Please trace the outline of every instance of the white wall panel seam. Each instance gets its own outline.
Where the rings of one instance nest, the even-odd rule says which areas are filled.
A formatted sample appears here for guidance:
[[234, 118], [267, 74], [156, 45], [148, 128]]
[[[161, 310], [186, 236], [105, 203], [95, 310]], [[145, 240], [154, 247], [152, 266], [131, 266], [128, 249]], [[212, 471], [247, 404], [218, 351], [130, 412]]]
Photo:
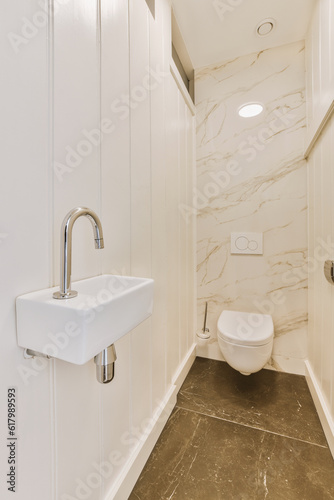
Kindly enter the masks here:
[[[165, 324], [163, 341], [164, 347], [164, 395], [167, 390], [167, 349], [167, 313], [166, 306], [167, 296], [165, 293], [164, 297], [165, 301], [164, 307], [165, 311]], [[166, 116], [164, 113], [163, 118], [163, 144], [164, 152], [163, 156], [164, 176], [164, 188], [166, 185], [166, 150], [167, 146], [166, 137]], [[162, 61], [163, 71], [167, 67], [166, 60], [166, 52], [164, 49], [164, 44], [165, 38], [163, 35], [162, 40], [162, 55], [163, 59]], [[165, 109], [167, 101], [166, 88], [166, 78], [164, 78], [163, 83], [163, 109]], [[162, 7], [161, 9], [163, 34], [165, 34], [167, 22], [164, 15], [165, 11]], [[164, 216], [164, 222], [165, 242], [167, 241], [167, 230], [166, 215]], [[166, 212], [166, 201], [164, 198], [164, 215]], [[166, 273], [165, 276], [166, 279]]]
[[[324, 177], [323, 173], [324, 163], [324, 152], [323, 150], [325, 146], [324, 135], [320, 139], [319, 147], [320, 155], [319, 169], [320, 185], [319, 183], [320, 191], [320, 214], [321, 218], [319, 226], [320, 226], [320, 236], [322, 239], [324, 232], [324, 201], [323, 197], [324, 185]], [[323, 387], [324, 381], [324, 369], [323, 365], [324, 353], [324, 320], [323, 301], [321, 301], [320, 316], [321, 320], [320, 337], [321, 335], [320, 352], [320, 379]], [[322, 268], [319, 272], [320, 293], [324, 296], [325, 285], [322, 279], [323, 275]], [[320, 73], [321, 76], [321, 70]], [[321, 90], [321, 84], [320, 87]]]
[[[169, 67], [171, 55], [170, 49], [171, 43], [171, 25], [167, 18], [171, 15], [170, 4], [167, 9], [164, 4], [163, 17], [163, 22], [165, 29], [162, 43], [163, 47], [164, 63], [164, 71], [169, 73]], [[167, 127], [168, 125], [166, 117], [171, 115], [169, 114], [165, 114], [164, 127], [164, 134], [165, 154], [164, 156], [165, 160], [165, 189], [164, 187], [165, 198], [164, 202], [166, 214], [168, 209], [166, 191], [168, 170], [169, 168], [169, 159], [168, 152], [169, 146], [168, 142], [169, 138]], [[168, 291], [165, 297], [166, 303], [165, 305], [166, 309], [166, 320], [165, 343], [164, 342], [165, 350], [165, 392], [167, 392], [170, 382], [168, 375], [168, 365], [169, 367], [168, 353]], [[171, 95], [170, 80], [170, 74], [168, 77], [164, 79], [164, 87], [165, 109], [169, 107], [169, 103]], [[167, 215], [165, 219], [166, 242], [168, 242], [168, 227]], [[168, 262], [168, 247], [167, 245], [166, 260], [166, 265]], [[167, 37], [167, 28], [168, 26], [169, 37]]]
[[[334, 415], [334, 366], [333, 359], [331, 359], [331, 376], [330, 399], [330, 410], [333, 417]], [[330, 124], [331, 139], [330, 142], [330, 163], [332, 166], [334, 159], [334, 142], [333, 144], [334, 136], [334, 118], [333, 115]], [[334, 319], [333, 306], [332, 308], [331, 334], [331, 342], [330, 351], [334, 357]], [[333, 192], [334, 182], [334, 169], [331, 167], [331, 180], [330, 178], [331, 185], [331, 189]], [[331, 234], [332, 241], [334, 236], [334, 219], [332, 215]], [[334, 290], [332, 286], [331, 295], [331, 301], [333, 304], [334, 298]], [[332, 208], [334, 208], [333, 198], [332, 200]], [[332, 2], [330, 2], [330, 8], [332, 9]], [[330, 18], [332, 19], [332, 10]]]
[[320, 37], [318, 37], [319, 42], [318, 51], [318, 58], [317, 56], [319, 67], [319, 94], [320, 102], [322, 102], [323, 90], [323, 77], [322, 56], [322, 47], [323, 43], [322, 36], [323, 31], [322, 20], [322, 3], [319, 3], [319, 16], [318, 20], [319, 24], [319, 29]]
[[[102, 115], [101, 116], [102, 102], [102, 60], [101, 62], [102, 54], [102, 46], [101, 42], [102, 38], [101, 29], [102, 29], [101, 18], [101, 0], [97, 0], [97, 13], [96, 20], [97, 18], [96, 34], [97, 38], [96, 43], [97, 51], [97, 65], [98, 79], [97, 77], [98, 85], [97, 99], [98, 113], [98, 128], [102, 137], [101, 125], [101, 121]], [[101, 139], [98, 149], [98, 161], [99, 175], [98, 198], [98, 203], [99, 217], [103, 216], [102, 215], [102, 173], [101, 150], [101, 145], [102, 141]], [[102, 255], [98, 254], [100, 261], [100, 267], [99, 271], [102, 273]], [[103, 219], [102, 224], [103, 226]]]
[[[152, 136], [152, 90], [149, 90], [149, 126], [150, 134], [149, 132], [150, 140], [150, 162], [149, 160], [150, 168], [150, 277], [152, 277], [153, 264], [152, 261], [153, 252], [152, 235], [152, 230], [153, 226], [152, 215], [153, 206], [152, 199]], [[150, 390], [151, 394], [150, 401], [150, 414], [152, 417], [153, 409], [153, 372], [152, 368], [153, 362], [153, 326], [151, 320], [149, 324], [150, 332], [150, 344], [149, 348], [150, 364]], [[147, 26], [149, 66], [151, 66], [151, 38], [150, 21], [149, 17], [151, 15], [147, 7], [147, 18], [148, 16]]]
[[51, 487], [52, 495], [52, 500], [58, 500], [58, 481], [57, 458], [57, 445], [56, 406], [56, 385], [55, 380], [56, 364], [54, 360], [50, 360], [49, 364], [50, 380], [50, 410], [51, 420], [50, 424], [51, 430], [51, 437], [52, 441], [51, 445], [52, 463], [52, 475], [51, 473], [52, 483]]
[[[194, 343], [196, 336], [197, 301], [197, 274], [196, 270], [197, 268], [196, 264], [197, 254], [197, 216], [194, 216], [192, 220], [192, 230], [193, 234], [192, 239], [193, 246], [192, 253], [192, 263], [193, 283], [194, 289], [193, 294], [193, 323], [192, 340]], [[197, 187], [197, 181], [196, 177], [197, 173], [196, 162], [196, 116], [192, 115], [191, 117], [192, 133], [192, 178], [193, 188]], [[193, 196], [190, 200], [193, 201]]]
[[48, 47], [48, 104], [49, 108], [48, 125], [49, 129], [48, 133], [49, 139], [49, 164], [45, 167], [48, 168], [49, 186], [49, 248], [49, 286], [54, 286], [55, 281], [53, 261], [54, 257], [53, 245], [54, 225], [54, 177], [53, 173], [54, 151], [54, 28], [53, 5], [54, 0], [48, 0], [48, 9], [49, 13], [48, 18], [48, 41], [47, 39]]
[[[190, 262], [189, 255], [191, 249], [189, 245], [189, 239], [190, 235], [189, 222], [185, 221], [185, 226], [186, 236], [185, 240], [186, 244], [186, 263], [185, 261], [186, 270], [185, 274], [186, 278], [186, 301], [185, 299], [186, 307], [186, 333], [185, 331], [186, 339], [186, 349], [188, 353], [190, 347], [189, 338], [189, 327], [190, 323], [189, 319], [191, 308], [191, 304], [190, 299], [191, 295], [190, 288], [190, 270], [189, 266]], [[183, 204], [186, 205], [188, 204], [188, 192], [190, 180], [190, 170], [189, 147], [189, 139], [188, 118], [187, 109], [188, 108], [184, 107], [185, 119], [184, 117], [186, 134], [185, 135], [185, 166], [186, 170], [185, 175], [185, 199], [183, 200]]]
[[[313, 335], [312, 344], [313, 348], [312, 353], [312, 361], [315, 373], [316, 371], [316, 358], [317, 354], [316, 350], [315, 333], [316, 304], [316, 292], [315, 294], [317, 280], [314, 274], [313, 279], [312, 309], [313, 319]], [[315, 151], [313, 155], [312, 170], [312, 179], [313, 201], [313, 237], [312, 235], [313, 243], [313, 258], [314, 256], [314, 251], [316, 240], [316, 230], [315, 232], [316, 224], [316, 217], [315, 202], [316, 198], [315, 179], [315, 171], [316, 173], [315, 165], [317, 156]]]
[[[54, 10], [54, 0], [48, 0], [47, 6], [48, 10], [47, 30], [48, 58], [48, 129], [48, 153], [49, 161], [47, 166], [48, 170], [48, 184], [49, 200], [48, 204], [49, 236], [49, 275], [48, 280], [49, 286], [53, 286], [55, 282], [53, 259], [54, 260], [53, 240], [54, 230], [54, 177], [53, 173], [54, 151], [54, 18], [53, 14]], [[50, 360], [48, 368], [49, 374], [50, 391], [49, 398], [51, 420], [50, 425], [51, 449], [51, 465], [52, 469], [51, 474], [51, 488], [52, 500], [57, 500], [58, 495], [57, 490], [58, 481], [57, 460], [56, 403], [56, 386], [55, 379], [56, 364], [54, 360]]]
[[334, 49], [333, 51], [334, 32], [332, 24], [333, 14], [334, 10], [332, 1], [330, 1], [329, 4], [329, 17], [328, 15], [329, 21], [329, 82], [331, 87], [333, 83], [334, 68], [333, 61], [333, 57]]
[[[102, 38], [101, 28], [102, 30], [101, 15], [101, 0], [96, 0], [96, 56], [97, 62], [96, 66], [98, 87], [97, 92], [98, 125], [101, 135], [102, 137], [101, 124], [102, 94], [102, 46], [101, 42]], [[104, 441], [103, 436], [103, 399], [102, 395], [103, 385], [98, 388], [98, 409], [99, 433], [98, 437], [99, 441], [99, 445], [100, 465], [103, 461], [104, 453], [104, 449], [103, 445]], [[102, 213], [102, 161], [101, 140], [97, 150], [97, 165], [99, 180], [97, 187], [98, 191], [97, 195], [98, 205], [98, 216], [106, 215]], [[102, 275], [103, 261], [103, 254], [98, 253], [99, 263], [99, 271]], [[103, 478], [99, 487], [101, 500], [106, 482], [104, 478]], [[104, 222], [102, 217], [102, 228]]]
[[[177, 214], [178, 232], [178, 260], [177, 264], [178, 268], [178, 305], [179, 309], [178, 322], [178, 332], [179, 352], [179, 356], [178, 365], [182, 359], [182, 316], [183, 312], [181, 308], [181, 302], [182, 289], [181, 282], [182, 278], [181, 261], [181, 248], [182, 242], [181, 233], [182, 229], [179, 210]], [[182, 200], [182, 192], [181, 188], [182, 184], [182, 178], [181, 173], [182, 169], [181, 160], [181, 129], [180, 125], [181, 121], [181, 109], [182, 105], [181, 98], [183, 102], [183, 99], [179, 89], [177, 88], [178, 101], [177, 132], [178, 161], [177, 179], [178, 199], [178, 208]]]
[[[133, 408], [132, 397], [133, 387], [132, 383], [133, 377], [132, 363], [131, 362], [133, 354], [132, 342], [130, 340], [129, 345], [129, 410], [129, 419], [130, 429], [133, 425]], [[130, 55], [131, 49], [130, 24], [130, 0], [127, 0], [128, 10], [128, 57], [128, 61], [129, 89], [129, 94], [131, 91], [131, 59]], [[132, 138], [131, 117], [131, 111], [129, 117], [129, 125], [128, 129], [129, 137], [129, 168], [130, 172], [129, 179], [129, 191], [130, 201], [132, 198], [132, 193], [131, 170], [132, 159], [131, 142]], [[133, 246], [131, 233], [132, 221], [132, 212], [131, 209], [129, 214], [130, 234], [130, 246], [129, 250], [130, 260], [129, 264], [130, 270], [131, 275], [132, 273], [132, 265], [131, 261], [132, 249]]]
[[[102, 112], [101, 114], [102, 106], [102, 36], [101, 29], [102, 31], [101, 14], [101, 0], [97, 0], [96, 7], [97, 11], [96, 16], [96, 46], [97, 68], [98, 77], [97, 78], [98, 85], [97, 94], [98, 122], [98, 128], [102, 138], [101, 124]], [[99, 141], [97, 163], [98, 168], [99, 182], [97, 187], [98, 191], [97, 200], [98, 198], [98, 215], [102, 221], [102, 228], [106, 222], [106, 214], [102, 214], [102, 198], [103, 194], [102, 187], [102, 154], [101, 145], [102, 141]], [[99, 450], [100, 464], [102, 464], [104, 455], [103, 436], [104, 436], [103, 415], [103, 399], [102, 395], [103, 385], [98, 388], [99, 434], [98, 433], [99, 444]], [[103, 478], [99, 487], [101, 500], [102, 500], [104, 488], [108, 486], [104, 478]], [[102, 275], [103, 263], [103, 255], [98, 252], [99, 264], [99, 271]]]

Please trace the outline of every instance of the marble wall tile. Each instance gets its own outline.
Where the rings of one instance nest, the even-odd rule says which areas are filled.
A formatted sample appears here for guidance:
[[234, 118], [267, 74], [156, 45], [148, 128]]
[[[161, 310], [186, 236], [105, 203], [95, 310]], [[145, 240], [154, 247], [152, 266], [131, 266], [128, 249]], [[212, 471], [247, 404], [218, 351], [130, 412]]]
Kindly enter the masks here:
[[[216, 337], [217, 319], [223, 309], [268, 313], [273, 315], [275, 334], [272, 368], [300, 374], [303, 359], [306, 355], [307, 314], [307, 177], [303, 151], [306, 121], [305, 114], [305, 66], [303, 41], [245, 56], [196, 71], [197, 143], [197, 168], [198, 182], [194, 200], [198, 213], [197, 273], [198, 277], [198, 331], [203, 327], [204, 302], [208, 301], [208, 325], [211, 335], [210, 341], [199, 346], [199, 355], [222, 360]], [[263, 232], [264, 252], [262, 256], [246, 255], [230, 255], [230, 232]], [[247, 119], [239, 117], [238, 108], [247, 102], [262, 102], [265, 108], [259, 116]], [[275, 357], [285, 361], [275, 363]]]

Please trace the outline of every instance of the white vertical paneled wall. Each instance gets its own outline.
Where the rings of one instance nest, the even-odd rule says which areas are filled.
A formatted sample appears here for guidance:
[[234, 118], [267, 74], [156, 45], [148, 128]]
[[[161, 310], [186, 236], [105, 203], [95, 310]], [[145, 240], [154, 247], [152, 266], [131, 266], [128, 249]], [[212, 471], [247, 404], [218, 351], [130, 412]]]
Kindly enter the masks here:
[[[150, 146], [150, 101], [147, 97], [148, 93], [143, 84], [147, 76], [149, 64], [149, 17], [150, 13], [145, 2], [130, 0], [129, 24], [130, 28], [130, 94], [133, 103], [130, 121], [131, 193], [131, 273], [136, 276], [151, 276], [151, 179]], [[139, 435], [146, 429], [141, 424], [151, 417], [152, 410], [151, 399], [152, 362], [151, 339], [151, 317], [148, 320], [137, 327], [131, 334], [131, 392], [131, 426], [139, 429]], [[145, 386], [145, 391], [140, 390]]]
[[[151, 319], [152, 349], [152, 371], [155, 375], [152, 379], [152, 405], [154, 409], [167, 388], [166, 373], [166, 367], [167, 323], [167, 310], [165, 306], [167, 298], [166, 284], [167, 280], [167, 248], [168, 240], [166, 231], [160, 232], [161, 225], [166, 227], [166, 198], [165, 194], [166, 176], [166, 160], [161, 158], [161, 153], [166, 147], [166, 138], [165, 134], [166, 122], [165, 110], [168, 100], [166, 85], [159, 85], [151, 74], [150, 84], [155, 88], [151, 95], [151, 201], [153, 208], [151, 221], [152, 227], [151, 235], [152, 253], [152, 276], [155, 280], [155, 313]], [[170, 52], [168, 44], [170, 40], [169, 34], [162, 36], [169, 24], [170, 11], [167, 4], [157, 3], [156, 20], [149, 16], [150, 30], [150, 68], [159, 68], [169, 75]], [[167, 46], [163, 45], [167, 42]]]
[[334, 452], [334, 288], [324, 277], [324, 263], [326, 259], [334, 260], [334, 205], [333, 201], [334, 175], [333, 163], [334, 159], [334, 123], [333, 108], [334, 48], [333, 44], [334, 28], [334, 2], [330, 0], [319, 0], [316, 5], [315, 12], [309, 31], [306, 45], [308, 110], [308, 139], [306, 156], [308, 156], [309, 228], [309, 335], [308, 361], [306, 363], [308, 382], [333, 454]]
[[[103, 0], [101, 6], [101, 119], [111, 120], [110, 133], [105, 134], [101, 146], [102, 190], [102, 221], [109, 220], [108, 224], [104, 224], [104, 239], [111, 243], [104, 246], [103, 273], [130, 274], [131, 230], [130, 149], [130, 121], [127, 109], [125, 118], [116, 112], [122, 94], [129, 95], [129, 64], [123, 63], [129, 59], [128, 3], [121, 0], [111, 2]], [[102, 407], [100, 438], [101, 442], [101, 464], [110, 463], [110, 453], [115, 451], [121, 454], [121, 460], [112, 464], [114, 471], [110, 479], [103, 482], [102, 499], [105, 499], [115, 475], [118, 475], [123, 464], [130, 452], [129, 441], [121, 438], [130, 430], [130, 374], [130, 334], [116, 343], [117, 357], [117, 366], [113, 383], [100, 387]]]
[[307, 152], [309, 152], [309, 148], [313, 146], [319, 134], [319, 130], [326, 120], [333, 107], [334, 95], [334, 33], [333, 29], [334, 25], [334, 4], [332, 0], [318, 0], [315, 4], [315, 6], [306, 41], [306, 49], [307, 107], [308, 130], [307, 131]]
[[[5, 500], [12, 498], [28, 500], [53, 498], [53, 451], [52, 430], [54, 418], [50, 403], [52, 395], [52, 375], [49, 367], [23, 359], [22, 350], [17, 348], [15, 318], [15, 297], [29, 290], [38, 290], [51, 285], [50, 262], [51, 243], [49, 243], [50, 227], [52, 223], [49, 194], [49, 179], [52, 173], [47, 167], [49, 159], [48, 142], [49, 108], [47, 80], [49, 75], [47, 46], [46, 41], [49, 31], [48, 23], [34, 32], [30, 30], [27, 23], [41, 9], [39, 0], [20, 0], [13, 4], [2, 3], [0, 19], [1, 32], [3, 36], [0, 50], [2, 67], [1, 72], [1, 170], [0, 199], [1, 207], [0, 230], [0, 299], [1, 359], [0, 363], [1, 425], [0, 467], [1, 471], [0, 497]], [[7, 440], [7, 391], [8, 387], [15, 387], [17, 392], [17, 466], [16, 470], [17, 486], [15, 493], [8, 491], [7, 476], [9, 470]], [[27, 34], [31, 38], [23, 37], [22, 30]], [[38, 483], [38, 498], [35, 487]], [[42, 6], [47, 7], [46, 0]]]
[[[0, 224], [1, 280], [0, 328], [3, 341], [0, 364], [3, 417], [4, 422], [7, 387], [16, 386], [18, 393], [18, 463], [17, 500], [71, 500], [84, 497], [93, 500], [126, 499], [175, 401], [176, 393], [194, 358], [195, 261], [194, 257], [195, 217], [184, 218], [181, 206], [192, 204], [194, 173], [194, 108], [185, 97], [183, 85], [171, 69], [171, 14], [169, 0], [156, 0], [154, 19], [144, 0], [44, 0], [19, 1], [1, 6], [0, 23], [7, 42], [0, 47], [3, 62], [4, 88], [1, 119], [3, 150], [1, 201], [3, 217]], [[91, 227], [85, 219], [77, 221], [73, 235], [73, 280], [104, 273], [152, 277], [156, 280], [153, 316], [116, 344], [117, 357], [115, 380], [104, 387], [96, 382], [94, 360], [80, 367], [59, 361], [24, 360], [22, 350], [16, 345], [15, 296], [59, 284], [59, 240], [61, 221], [70, 209], [78, 205], [89, 206], [101, 216], [106, 247], [102, 252], [94, 249]], [[7, 449], [2, 445], [0, 452], [2, 472], [7, 470]], [[0, 485], [0, 499], [11, 498], [4, 481]], [[6, 428], [1, 426], [2, 444], [6, 438]]]
[[[54, 170], [53, 194], [54, 200], [53, 216], [54, 244], [54, 283], [59, 284], [59, 243], [61, 223], [67, 212], [77, 206], [87, 206], [100, 214], [100, 171], [99, 148], [87, 137], [91, 131], [99, 128], [100, 111], [99, 106], [99, 60], [97, 56], [97, 43], [96, 28], [98, 24], [97, 2], [84, 2], [81, 6], [76, 0], [71, 0], [62, 5], [54, 19], [53, 40], [54, 68], [53, 73], [54, 135], [54, 161], [62, 165], [69, 166], [70, 170], [61, 175], [58, 169]], [[99, 424], [99, 392], [94, 380], [94, 364], [91, 362], [79, 367], [68, 363], [56, 360], [55, 365], [56, 460], [57, 480], [56, 498], [61, 498], [65, 494], [74, 494], [76, 481], [83, 481], [93, 471], [92, 464], [100, 462]], [[73, 232], [72, 279], [80, 279], [100, 273], [99, 259], [102, 255], [94, 249], [91, 226], [83, 217], [75, 227]], [[100, 499], [100, 487], [92, 488], [91, 500]], [[77, 457], [73, 460], [73, 443], [76, 443]], [[83, 429], [90, 429], [82, 439]], [[85, 490], [84, 486], [80, 483], [80, 492]]]

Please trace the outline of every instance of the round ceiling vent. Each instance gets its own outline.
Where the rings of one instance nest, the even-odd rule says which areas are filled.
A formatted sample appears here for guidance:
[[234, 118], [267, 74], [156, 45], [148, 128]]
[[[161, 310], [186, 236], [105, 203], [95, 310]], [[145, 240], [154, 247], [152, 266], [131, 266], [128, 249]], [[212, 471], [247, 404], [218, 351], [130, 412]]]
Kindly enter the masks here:
[[275, 20], [271, 18], [269, 18], [264, 20], [259, 23], [256, 29], [258, 36], [263, 37], [268, 35], [272, 32], [275, 27]]

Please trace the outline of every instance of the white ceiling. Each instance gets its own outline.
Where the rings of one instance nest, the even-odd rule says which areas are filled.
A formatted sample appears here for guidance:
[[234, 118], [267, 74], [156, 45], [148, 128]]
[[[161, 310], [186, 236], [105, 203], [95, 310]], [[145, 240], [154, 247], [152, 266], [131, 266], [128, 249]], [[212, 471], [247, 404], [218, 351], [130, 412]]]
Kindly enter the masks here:
[[[304, 39], [316, 0], [172, 0], [174, 13], [194, 68], [198, 68], [231, 59], [236, 57]], [[276, 22], [276, 29], [266, 37], [259, 37], [256, 33], [256, 27], [264, 18], [274, 18]]]

